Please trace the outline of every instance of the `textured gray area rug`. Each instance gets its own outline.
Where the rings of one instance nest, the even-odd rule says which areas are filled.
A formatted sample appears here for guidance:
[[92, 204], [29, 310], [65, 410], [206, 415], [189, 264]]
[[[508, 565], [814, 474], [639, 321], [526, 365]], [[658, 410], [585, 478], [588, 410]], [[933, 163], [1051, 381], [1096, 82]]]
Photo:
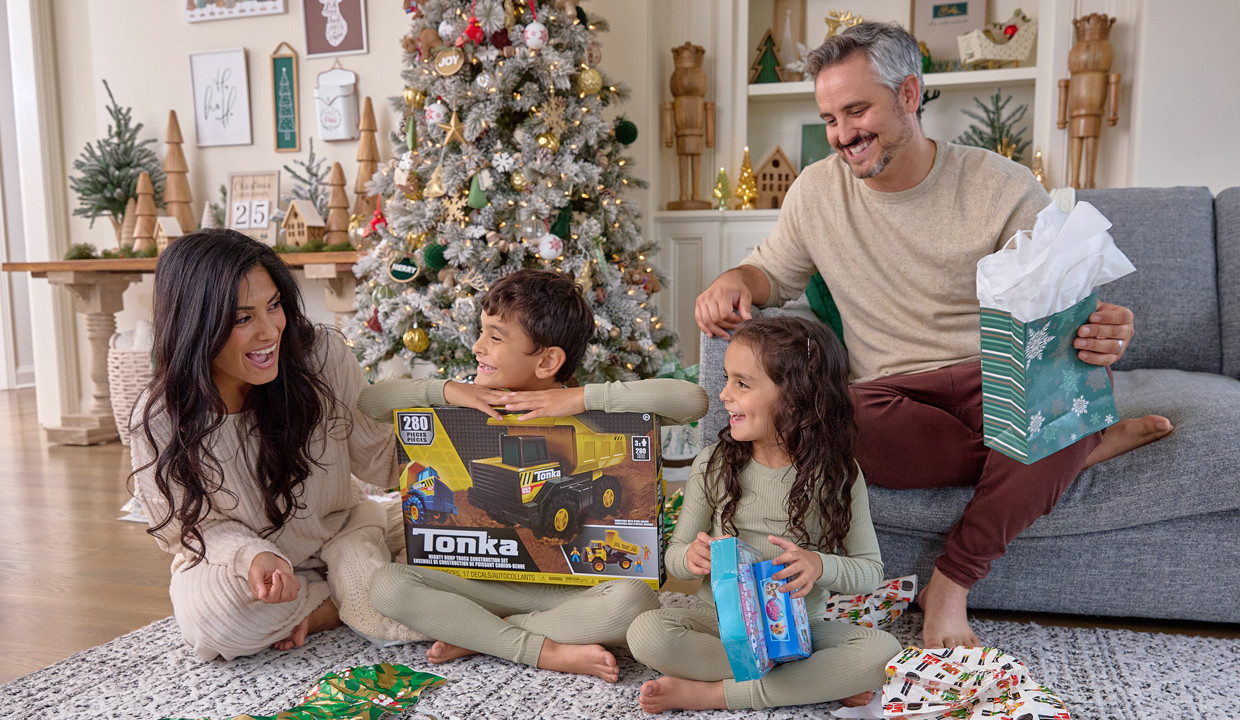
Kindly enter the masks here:
[[[636, 705], [640, 684], [657, 674], [619, 651], [621, 681], [613, 686], [591, 677], [559, 675], [477, 655], [437, 667], [425, 662], [426, 643], [382, 649], [344, 628], [313, 636], [305, 647], [284, 653], [270, 651], [236, 661], [203, 663], [184, 645], [174, 620], [169, 617], [0, 687], [0, 716], [7, 718], [119, 719], [142, 720], [168, 717], [221, 720], [243, 714], [272, 715], [296, 705], [304, 693], [329, 670], [390, 661], [448, 677], [447, 685], [425, 691], [419, 704], [401, 718], [433, 716], [440, 720], [620, 718], [647, 718]], [[1221, 639], [1091, 628], [1052, 627], [975, 619], [974, 628], [984, 640], [1023, 661], [1036, 679], [1056, 690], [1077, 720], [1239, 718], [1240, 639]], [[664, 716], [708, 720], [731, 718], [828, 718], [834, 703], [764, 711], [668, 713]], [[905, 645], [917, 644], [922, 616], [915, 613], [900, 618], [893, 631]], [[689, 598], [665, 592], [664, 605], [681, 605]]]

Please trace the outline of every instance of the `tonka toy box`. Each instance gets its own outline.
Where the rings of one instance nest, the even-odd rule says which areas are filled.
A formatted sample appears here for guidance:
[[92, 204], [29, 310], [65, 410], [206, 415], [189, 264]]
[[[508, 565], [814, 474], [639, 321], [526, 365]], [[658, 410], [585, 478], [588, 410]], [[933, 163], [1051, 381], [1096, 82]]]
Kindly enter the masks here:
[[720, 634], [734, 677], [738, 681], [758, 679], [778, 663], [807, 658], [813, 652], [807, 611], [804, 598], [793, 599], [790, 594], [777, 591], [786, 581], [772, 578], [784, 566], [768, 561], [762, 561], [757, 551], [742, 541], [732, 538], [711, 541], [711, 588], [716, 607]]
[[498, 421], [472, 408], [442, 407], [399, 410], [394, 413], [400, 459], [405, 465], [400, 482], [409, 564], [436, 568], [469, 578], [565, 584], [591, 585], [617, 578], [637, 578], [657, 589], [664, 581], [662, 509], [665, 489], [662, 479], [658, 421], [652, 413], [606, 413], [592, 410], [576, 416], [519, 421], [514, 413]]

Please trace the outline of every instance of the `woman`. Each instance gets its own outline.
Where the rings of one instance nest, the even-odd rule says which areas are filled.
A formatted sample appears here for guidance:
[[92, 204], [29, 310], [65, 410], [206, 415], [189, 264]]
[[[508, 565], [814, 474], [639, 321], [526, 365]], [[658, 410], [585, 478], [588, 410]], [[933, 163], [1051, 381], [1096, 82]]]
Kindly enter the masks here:
[[371, 573], [391, 558], [385, 538], [399, 515], [368, 499], [350, 474], [387, 486], [397, 475], [393, 429], [353, 411], [365, 380], [339, 332], [315, 325], [303, 315], [298, 288], [287, 267], [269, 247], [230, 229], [209, 229], [179, 238], [160, 257], [154, 278], [154, 376], [135, 407], [131, 420], [134, 491], [146, 512], [160, 547], [174, 554], [170, 592], [177, 621], [188, 644], [204, 659], [249, 655], [269, 646], [282, 650], [303, 645], [307, 635], [345, 623], [367, 636], [396, 640], [424, 639], [374, 612], [366, 597]]

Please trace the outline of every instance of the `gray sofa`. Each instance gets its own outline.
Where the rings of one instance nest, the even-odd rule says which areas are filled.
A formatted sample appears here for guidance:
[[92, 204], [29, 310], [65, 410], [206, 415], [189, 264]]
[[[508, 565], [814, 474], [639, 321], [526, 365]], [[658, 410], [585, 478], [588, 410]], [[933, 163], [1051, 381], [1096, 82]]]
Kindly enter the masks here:
[[[1053, 510], [1020, 535], [970, 594], [971, 607], [1075, 614], [1240, 622], [1240, 186], [1212, 195], [1206, 187], [1106, 189], [1078, 192], [1078, 199], [1092, 203], [1114, 223], [1111, 234], [1138, 271], [1102, 288], [1101, 299], [1130, 307], [1136, 315], [1137, 333], [1131, 348], [1115, 367], [1115, 395], [1122, 418], [1155, 413], [1169, 417], [1177, 429], [1171, 436], [1082, 472]], [[914, 573], [927, 580], [945, 535], [972, 496], [971, 488], [896, 491], [869, 487], [870, 503], [888, 577]], [[703, 438], [712, 441], [727, 421], [718, 396], [723, 384], [722, 359], [727, 341], [702, 337], [700, 380], [712, 401], [702, 425]]]

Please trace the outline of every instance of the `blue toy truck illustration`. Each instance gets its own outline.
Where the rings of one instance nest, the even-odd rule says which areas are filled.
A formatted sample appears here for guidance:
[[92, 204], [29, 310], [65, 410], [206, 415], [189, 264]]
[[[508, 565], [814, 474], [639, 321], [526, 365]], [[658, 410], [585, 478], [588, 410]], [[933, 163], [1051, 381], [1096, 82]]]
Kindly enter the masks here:
[[449, 515], [459, 514], [454, 499], [454, 493], [440, 478], [438, 472], [432, 467], [427, 467], [415, 462], [410, 462], [403, 472], [408, 489], [403, 505], [404, 514], [414, 523], [424, 522], [428, 519], [435, 522], [444, 522]]

